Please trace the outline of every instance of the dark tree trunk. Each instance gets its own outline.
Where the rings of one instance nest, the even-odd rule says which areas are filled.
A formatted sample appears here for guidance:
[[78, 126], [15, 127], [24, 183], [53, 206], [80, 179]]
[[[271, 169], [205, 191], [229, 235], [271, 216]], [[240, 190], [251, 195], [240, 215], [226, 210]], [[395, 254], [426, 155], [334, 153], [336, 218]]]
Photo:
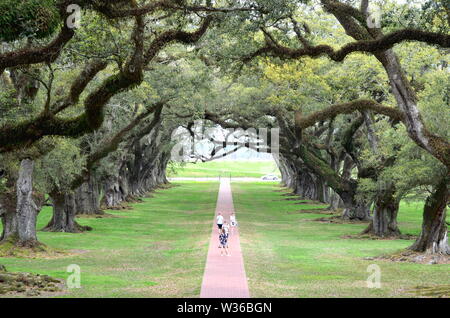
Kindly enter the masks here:
[[280, 156], [274, 156], [275, 161], [279, 170], [281, 174], [281, 183], [283, 186], [287, 186], [289, 175], [284, 158]]
[[76, 214], [76, 204], [74, 194], [52, 193], [50, 194], [53, 204], [53, 215], [51, 220], [47, 226], [42, 231], [56, 232], [79, 233], [88, 230], [92, 228], [79, 225], [75, 220]]
[[[352, 182], [349, 190], [345, 191], [338, 190], [337, 192], [339, 195], [343, 202], [344, 208], [342, 218], [348, 220], [357, 220], [366, 221], [370, 219], [369, 210], [370, 204], [361, 200], [356, 199], [357, 182]], [[351, 156], [347, 155], [343, 161], [343, 167], [342, 178], [346, 180], [351, 180], [351, 172], [355, 165], [354, 161], [352, 160]]]
[[3, 229], [1, 237], [1, 242], [12, 241], [17, 241], [17, 229], [16, 206], [17, 200], [16, 196], [16, 192], [10, 191], [0, 196], [0, 212], [2, 220]]
[[443, 178], [434, 190], [432, 194], [428, 197], [425, 203], [423, 215], [422, 232], [414, 244], [409, 248], [414, 251], [436, 254], [450, 254], [450, 249], [448, 245], [448, 231], [446, 223], [446, 210], [449, 197], [448, 184], [448, 178]]
[[164, 184], [169, 184], [169, 182], [166, 175], [167, 166], [169, 162], [170, 158], [170, 152], [165, 152], [160, 160], [160, 162], [158, 172], [157, 181], [159, 185]]
[[356, 201], [356, 203], [353, 197], [351, 200], [343, 200], [344, 202], [344, 209], [343, 213], [342, 218], [348, 220], [355, 220], [366, 221], [370, 220], [369, 209], [370, 204], [368, 202], [362, 201]]
[[119, 182], [119, 177], [115, 176], [111, 176], [106, 180], [105, 184], [105, 188], [104, 190], [105, 194], [104, 199], [104, 203], [106, 208], [114, 208], [119, 207], [119, 206], [124, 200], [122, 191]]
[[25, 247], [33, 247], [41, 245], [38, 241], [36, 233], [36, 224], [37, 216], [39, 212], [39, 208], [36, 204], [33, 198], [33, 189], [32, 178], [34, 166], [34, 161], [27, 159], [23, 159], [19, 171], [19, 176], [17, 182], [17, 229], [18, 245]]
[[98, 185], [93, 176], [91, 176], [89, 180], [81, 185], [75, 192], [76, 214], [97, 215], [101, 215], [105, 213], [100, 209], [100, 192], [98, 188]]
[[397, 218], [399, 207], [399, 200], [394, 197], [395, 190], [393, 186], [389, 186], [388, 188], [384, 190], [379, 192], [376, 199], [374, 207], [374, 211], [372, 219], [369, 225], [361, 234], [369, 234], [374, 235], [380, 237], [395, 237], [401, 234], [397, 224]]
[[327, 208], [327, 210], [330, 210], [335, 211], [339, 209], [344, 207], [342, 200], [337, 193], [332, 190], [329, 198], [329, 204], [330, 204]]
[[297, 172], [295, 168], [288, 160], [284, 159], [285, 160], [281, 161], [285, 163], [280, 166], [284, 166], [284, 169], [281, 170], [284, 171], [283, 182], [286, 187], [293, 189], [293, 190], [296, 194], [298, 190], [295, 176], [297, 175]]

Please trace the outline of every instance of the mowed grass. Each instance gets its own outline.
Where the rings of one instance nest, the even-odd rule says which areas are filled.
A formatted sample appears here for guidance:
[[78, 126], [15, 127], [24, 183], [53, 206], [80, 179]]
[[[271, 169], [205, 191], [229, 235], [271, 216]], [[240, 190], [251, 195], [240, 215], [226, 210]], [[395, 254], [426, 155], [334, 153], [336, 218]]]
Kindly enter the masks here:
[[169, 177], [216, 177], [220, 176], [245, 177], [261, 177], [267, 174], [273, 174], [280, 175], [278, 167], [274, 161], [255, 161], [237, 160], [235, 161], [216, 161], [193, 163], [187, 163], [184, 167], [180, 168], [174, 173], [169, 174]]
[[[361, 233], [366, 224], [331, 224], [310, 221], [325, 215], [313, 214], [291, 214], [302, 209], [312, 209], [312, 205], [299, 205], [292, 201], [286, 201], [280, 192], [275, 192], [281, 187], [274, 183], [233, 183], [232, 185], [235, 208], [240, 227], [240, 233], [246, 271], [249, 281], [250, 293], [252, 297], [411, 297], [407, 291], [419, 286], [450, 285], [450, 265], [427, 265], [362, 259], [402, 250], [412, 244], [412, 240], [390, 240], [344, 239], [344, 235]], [[399, 226], [403, 233], [419, 234], [422, 215], [420, 204], [407, 205], [402, 203], [399, 215]], [[370, 274], [367, 269], [370, 264], [377, 264], [381, 270], [381, 289], [369, 289], [366, 281]]]
[[[119, 217], [114, 218], [88, 219], [78, 219], [79, 223], [93, 227], [94, 231], [80, 234], [38, 232], [39, 240], [51, 247], [65, 250], [74, 254], [61, 258], [40, 259], [0, 258], [0, 264], [4, 264], [10, 272], [29, 272], [49, 275], [66, 280], [70, 274], [65, 271], [70, 264], [78, 264], [81, 269], [81, 288], [69, 290], [58, 297], [199, 297], [217, 196], [218, 183], [206, 182], [201, 183], [183, 182], [169, 189], [158, 189], [153, 197], [133, 205], [134, 209], [129, 211], [107, 211]], [[38, 227], [40, 230], [51, 218], [51, 210], [46, 208], [39, 214]]]

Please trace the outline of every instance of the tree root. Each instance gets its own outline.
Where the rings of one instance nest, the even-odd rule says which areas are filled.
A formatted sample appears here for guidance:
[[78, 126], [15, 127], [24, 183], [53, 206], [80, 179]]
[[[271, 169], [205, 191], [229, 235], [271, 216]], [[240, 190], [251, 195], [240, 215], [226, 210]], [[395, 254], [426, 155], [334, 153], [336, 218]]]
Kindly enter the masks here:
[[338, 215], [342, 214], [338, 212], [334, 212], [326, 209], [317, 208], [319, 209], [309, 209], [299, 210], [292, 212], [288, 212], [286, 213], [290, 215], [297, 214], [313, 214], [332, 215]]
[[450, 296], [450, 285], [437, 285], [435, 286], [418, 286], [413, 289], [409, 290], [406, 290], [406, 293], [421, 297], [445, 298], [449, 298]]
[[345, 235], [340, 238], [347, 239], [360, 239], [365, 240], [363, 239], [372, 240], [398, 240], [396, 239], [405, 240], [414, 240], [418, 237], [415, 235], [407, 234], [393, 235], [382, 237], [371, 234], [365, 233], [359, 233], [361, 234], [351, 235]]
[[169, 183], [167, 184], [161, 184], [156, 187], [158, 189], [169, 189], [180, 185], [176, 185]]
[[[54, 232], [73, 233], [82, 233], [87, 231], [91, 231], [94, 229], [93, 228], [89, 226], [85, 226], [81, 225], [76, 222], [75, 223], [74, 229], [72, 229], [62, 228], [53, 224], [49, 224], [41, 230], [47, 232]], [[104, 216], [102, 215], [89, 215], [89, 217], [94, 218], [101, 218]], [[78, 214], [77, 217], [81, 217]]]
[[139, 203], [143, 202], [143, 199], [141, 197], [133, 196], [132, 197], [131, 195], [126, 198], [126, 202], [131, 203]]
[[402, 251], [395, 253], [382, 255], [377, 257], [368, 257], [363, 259], [368, 260], [383, 260], [395, 262], [405, 262], [434, 265], [435, 264], [450, 264], [450, 255], [438, 254], [420, 253], [408, 250], [402, 250]]
[[329, 217], [325, 217], [314, 219], [311, 220], [311, 221], [324, 223], [341, 224], [367, 224], [370, 220], [349, 219], [343, 219], [342, 216], [338, 215], [336, 216]]
[[0, 257], [7, 257], [34, 258], [53, 258], [62, 256], [67, 254], [61, 250], [51, 248], [42, 243], [38, 242], [35, 244], [23, 244], [18, 242], [14, 240], [5, 240], [0, 243]]
[[37, 296], [43, 293], [54, 293], [63, 291], [63, 281], [51, 277], [46, 275], [33, 274], [29, 273], [13, 273], [7, 272], [5, 267], [0, 265], [0, 295], [23, 294], [27, 296]]

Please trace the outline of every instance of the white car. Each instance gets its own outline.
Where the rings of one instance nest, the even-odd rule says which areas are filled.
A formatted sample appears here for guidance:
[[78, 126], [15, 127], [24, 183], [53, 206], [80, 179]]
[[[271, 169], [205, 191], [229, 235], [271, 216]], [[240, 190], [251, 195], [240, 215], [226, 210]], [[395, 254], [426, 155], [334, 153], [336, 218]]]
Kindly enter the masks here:
[[263, 180], [268, 180], [277, 181], [279, 180], [278, 176], [277, 176], [273, 174], [267, 174], [269, 175], [265, 175], [260, 178]]

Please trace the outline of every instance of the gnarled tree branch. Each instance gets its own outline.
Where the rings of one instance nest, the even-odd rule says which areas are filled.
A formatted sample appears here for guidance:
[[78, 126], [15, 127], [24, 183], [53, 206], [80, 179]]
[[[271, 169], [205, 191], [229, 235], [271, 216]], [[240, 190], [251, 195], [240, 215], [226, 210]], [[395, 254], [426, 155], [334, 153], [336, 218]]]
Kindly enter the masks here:
[[384, 106], [374, 101], [362, 99], [346, 103], [333, 105], [323, 110], [314, 113], [304, 117], [299, 118], [296, 122], [298, 126], [302, 129], [304, 129], [312, 126], [318, 122], [328, 120], [333, 118], [340, 114], [349, 114], [356, 111], [360, 111], [371, 110], [379, 114], [385, 115], [396, 121], [403, 121], [404, 117], [403, 113], [397, 109], [389, 107]]
[[390, 33], [377, 39], [369, 40], [361, 40], [347, 44], [338, 50], [333, 49], [331, 46], [325, 45], [310, 46], [294, 49], [282, 46], [266, 39], [266, 46], [243, 58], [244, 62], [248, 62], [258, 56], [274, 56], [284, 58], [297, 59], [303, 57], [310, 57], [315, 58], [323, 56], [327, 56], [331, 59], [337, 62], [342, 62], [349, 54], [357, 52], [362, 52], [373, 53], [383, 51], [391, 48], [396, 44], [406, 41], [417, 41], [440, 46], [444, 48], [450, 47], [450, 35], [413, 29], [408, 28]]

